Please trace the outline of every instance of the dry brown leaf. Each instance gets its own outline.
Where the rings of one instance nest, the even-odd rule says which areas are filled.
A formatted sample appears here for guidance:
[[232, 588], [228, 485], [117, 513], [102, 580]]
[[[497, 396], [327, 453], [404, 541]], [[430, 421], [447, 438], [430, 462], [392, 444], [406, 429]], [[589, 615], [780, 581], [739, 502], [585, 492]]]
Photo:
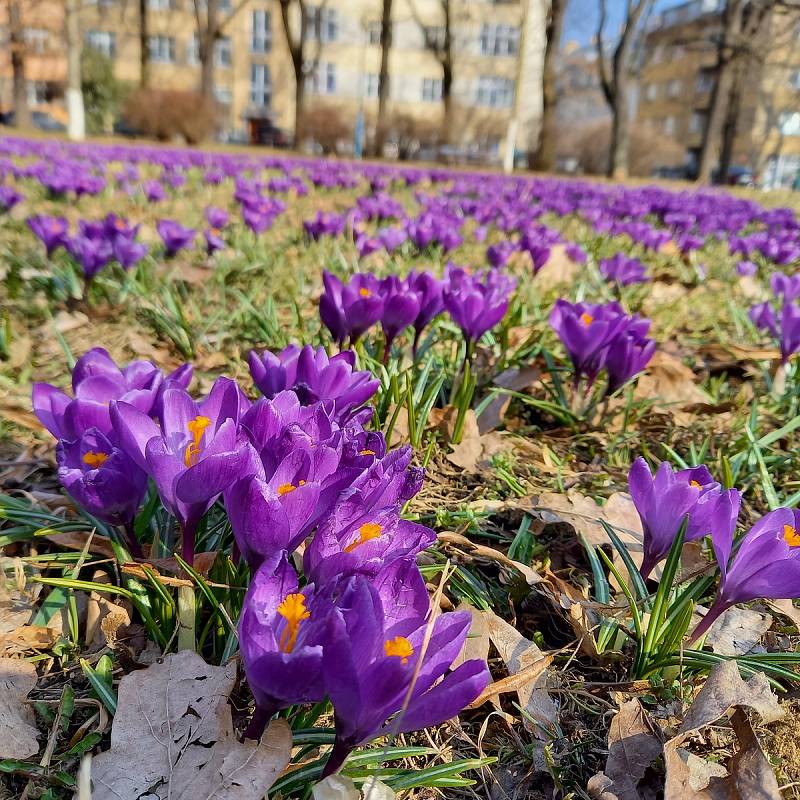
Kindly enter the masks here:
[[112, 602], [102, 595], [96, 592], [91, 592], [89, 596], [87, 615], [86, 641], [88, 645], [96, 644], [100, 646], [107, 646], [112, 649], [116, 646], [117, 633], [121, 627], [131, 625], [131, 620], [128, 610], [121, 605]]
[[478, 708], [489, 700], [493, 700], [503, 694], [512, 692], [527, 691], [527, 687], [534, 681], [552, 664], [553, 658], [548, 655], [530, 664], [519, 672], [489, 684], [481, 693], [467, 708], [472, 709]]
[[14, 655], [24, 655], [34, 652], [48, 649], [53, 646], [59, 637], [59, 633], [55, 628], [41, 626], [25, 625], [0, 636], [0, 657], [6, 657]]
[[[491, 381], [494, 386], [515, 391], [521, 391], [532, 385], [542, 375], [538, 367], [507, 368]], [[503, 422], [504, 416], [511, 400], [510, 396], [503, 394], [496, 394], [485, 408], [478, 419], [480, 433], [484, 434], [500, 426]]]
[[[685, 717], [677, 735], [665, 744], [664, 750], [666, 769], [665, 800], [682, 800], [687, 797], [703, 800], [780, 800], [774, 775], [741, 708], [746, 707], [754, 709], [766, 724], [785, 715], [763, 673], [756, 673], [746, 682], [741, 678], [736, 661], [722, 662], [712, 671]], [[691, 734], [714, 723], [732, 708], [736, 709], [733, 719], [734, 728], [741, 747], [729, 763], [729, 775], [725, 777], [711, 777], [719, 773], [708, 769], [702, 759], [691, 759], [681, 746]]]
[[709, 399], [697, 384], [694, 372], [679, 359], [661, 350], [657, 350], [650, 362], [645, 373], [639, 377], [634, 390], [634, 398], [638, 400], [654, 400], [677, 418], [681, 418], [681, 409], [687, 405], [708, 403]]
[[172, 800], [261, 800], [290, 760], [292, 741], [291, 731], [285, 720], [273, 721], [260, 742], [239, 742], [234, 733], [228, 699], [236, 678], [236, 663], [218, 667], [206, 664], [196, 653], [187, 650], [165, 657], [162, 662], [127, 675], [120, 681], [118, 708], [112, 727], [110, 750], [95, 757], [92, 763], [93, 800], [154, 800], [168, 797]]
[[772, 625], [772, 616], [749, 609], [733, 606], [725, 611], [713, 624], [706, 638], [706, 642], [716, 654], [729, 656], [743, 655], [750, 652]]
[[455, 669], [466, 661], [476, 659], [487, 661], [490, 643], [486, 616], [484, 612], [475, 608], [463, 600], [455, 610], [460, 611], [467, 611], [471, 614], [472, 620], [470, 630], [461, 651], [451, 665], [451, 669]]
[[511, 570], [521, 573], [529, 585], [534, 585], [542, 580], [541, 576], [532, 568], [522, 563], [509, 558], [506, 554], [493, 548], [478, 544], [458, 533], [445, 531], [438, 534], [438, 540], [443, 543], [455, 545], [466, 549], [472, 557], [486, 559], [497, 563]]
[[37, 676], [35, 665], [23, 660], [0, 658], [0, 759], [26, 759], [36, 755], [39, 750], [38, 733], [32, 708], [25, 702], [30, 691], [36, 686]]
[[451, 451], [446, 458], [453, 464], [468, 472], [477, 472], [479, 462], [483, 455], [483, 445], [477, 419], [473, 410], [469, 408], [465, 417], [461, 442], [457, 444], [451, 444]]
[[608, 735], [608, 755], [604, 771], [592, 777], [587, 786], [590, 795], [597, 800], [641, 800], [638, 786], [648, 767], [661, 754], [662, 746], [657, 730], [649, 716], [637, 699], [631, 699], [622, 705], [610, 724]]
[[792, 621], [797, 629], [800, 631], [800, 609], [795, 606], [793, 601], [788, 599], [780, 600], [769, 600], [765, 602], [775, 611]]
[[558, 243], [550, 247], [550, 254], [547, 261], [534, 276], [534, 285], [544, 290], [556, 287], [565, 284], [571, 284], [581, 267], [566, 254], [566, 245]]
[[88, 552], [94, 555], [99, 555], [107, 558], [116, 559], [116, 555], [109, 539], [92, 532], [72, 531], [74, 532], [62, 532], [44, 535], [44, 539], [65, 548], [79, 551], [83, 551], [86, 546], [87, 541], [91, 536], [91, 542], [89, 545]]
[[512, 626], [491, 611], [486, 611], [487, 628], [490, 640], [504, 662], [511, 676], [525, 672], [529, 677], [525, 684], [516, 688], [521, 707], [538, 725], [532, 725], [526, 716], [522, 723], [539, 738], [547, 738], [555, 729], [558, 717], [558, 708], [546, 690], [548, 675], [546, 668], [546, 657], [535, 643], [527, 639]]

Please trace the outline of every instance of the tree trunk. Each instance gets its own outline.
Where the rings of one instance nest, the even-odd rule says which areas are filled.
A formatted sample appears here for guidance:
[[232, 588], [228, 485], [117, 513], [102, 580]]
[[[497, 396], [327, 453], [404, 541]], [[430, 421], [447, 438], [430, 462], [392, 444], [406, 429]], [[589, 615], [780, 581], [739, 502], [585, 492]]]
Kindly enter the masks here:
[[8, 6], [10, 55], [12, 68], [13, 96], [15, 119], [15, 127], [22, 129], [27, 129], [31, 127], [31, 116], [28, 103], [26, 78], [25, 73], [26, 47], [21, 9], [19, 0], [8, 0]]
[[80, 31], [79, 8], [80, 0], [66, 0], [65, 11], [65, 22], [67, 53], [67, 78], [66, 101], [68, 116], [68, 137], [73, 140], [83, 140], [85, 136], [85, 116], [81, 82], [81, 53], [82, 45]]
[[305, 77], [303, 73], [302, 65], [295, 67], [295, 148], [299, 147], [304, 136], [305, 85]]
[[140, 87], [144, 89], [148, 87], [150, 78], [149, 37], [149, 17], [148, 8], [149, 0], [139, 0], [139, 36], [140, 58]]
[[206, 23], [198, 32], [198, 54], [201, 65], [200, 93], [205, 101], [210, 104], [215, 103], [214, 88], [215, 46], [219, 33], [218, 0], [206, 0]]
[[718, 160], [721, 138], [728, 112], [731, 90], [733, 83], [733, 70], [730, 61], [726, 59], [718, 65], [716, 81], [712, 91], [707, 124], [703, 139], [701, 154], [698, 169], [697, 181], [701, 183], [710, 183], [714, 168]]
[[629, 170], [630, 124], [627, 88], [627, 77], [617, 84], [617, 97], [615, 106], [613, 110], [609, 157], [608, 176], [616, 181], [628, 179]]
[[563, 28], [567, 0], [552, 0], [546, 30], [546, 44], [543, 69], [543, 105], [539, 145], [530, 165], [534, 170], [551, 172], [555, 169], [557, 145], [557, 141], [559, 133], [556, 117], [557, 93], [557, 60]]
[[382, 5], [381, 31], [380, 35], [381, 45], [381, 60], [379, 78], [378, 101], [378, 115], [372, 155], [380, 157], [382, 155], [387, 131], [387, 110], [390, 87], [389, 62], [392, 43], [392, 10], [393, 0], [383, 0]]
[[741, 108], [742, 90], [742, 85], [744, 78], [743, 65], [737, 65], [732, 83], [726, 117], [722, 135], [722, 141], [719, 160], [719, 181], [725, 184], [733, 159], [733, 152], [738, 126], [738, 120]]

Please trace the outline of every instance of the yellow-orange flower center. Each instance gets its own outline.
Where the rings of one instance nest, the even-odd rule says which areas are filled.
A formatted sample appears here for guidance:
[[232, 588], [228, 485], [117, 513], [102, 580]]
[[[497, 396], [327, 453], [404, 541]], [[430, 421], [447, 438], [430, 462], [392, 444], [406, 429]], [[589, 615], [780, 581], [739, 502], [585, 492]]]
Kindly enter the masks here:
[[581, 322], [587, 327], [589, 327], [593, 321], [593, 316], [586, 312], [583, 312], [580, 317]]
[[414, 653], [414, 648], [406, 637], [397, 636], [392, 639], [385, 641], [384, 648], [386, 655], [400, 657], [403, 665], [407, 664], [409, 659]]
[[279, 639], [279, 648], [281, 652], [289, 654], [294, 650], [301, 622], [309, 618], [311, 614], [305, 605], [306, 599], [302, 593], [293, 593], [288, 595], [277, 608], [277, 613], [286, 620], [286, 626]]
[[201, 450], [201, 442], [206, 428], [211, 424], [211, 420], [207, 417], [199, 415], [187, 423], [187, 429], [192, 435], [192, 441], [186, 446], [184, 457], [185, 464], [187, 468], [197, 464]]
[[358, 454], [362, 456], [375, 456], [376, 454], [377, 453], [373, 450], [369, 449], [364, 449], [358, 452]]
[[210, 231], [211, 235], [218, 237], [220, 234], [220, 230], [217, 228], [211, 228]]
[[784, 538], [788, 545], [792, 547], [800, 546], [800, 534], [792, 525], [784, 524], [783, 534]]
[[83, 455], [82, 459], [84, 463], [93, 468], [99, 468], [107, 460], [109, 456], [103, 452], [89, 451]]
[[359, 534], [357, 539], [344, 548], [344, 552], [348, 553], [353, 551], [358, 546], [381, 535], [382, 531], [382, 526], [377, 523], [365, 523], [359, 527], [358, 532]]
[[366, 298], [371, 296], [371, 293], [369, 289], [363, 287], [359, 289], [359, 295], [362, 297]]
[[690, 483], [690, 486], [695, 488], [700, 489], [702, 488], [701, 484], [697, 481], [693, 479]]
[[304, 480], [300, 480], [297, 485], [288, 482], [280, 485], [277, 490], [277, 494], [280, 496], [290, 493], [296, 490], [300, 486], [305, 485], [306, 481]]

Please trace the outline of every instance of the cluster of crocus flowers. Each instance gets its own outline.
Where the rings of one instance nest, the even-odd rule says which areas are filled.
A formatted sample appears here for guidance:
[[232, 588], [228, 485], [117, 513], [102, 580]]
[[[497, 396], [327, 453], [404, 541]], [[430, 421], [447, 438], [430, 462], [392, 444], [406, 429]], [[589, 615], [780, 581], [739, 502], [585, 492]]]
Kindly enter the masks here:
[[793, 278], [778, 273], [772, 276], [771, 283], [772, 288], [781, 303], [777, 312], [769, 300], [752, 306], [749, 312], [750, 319], [758, 329], [768, 332], [779, 344], [782, 364], [786, 364], [792, 355], [800, 350], [800, 305], [794, 301], [800, 291], [800, 284]]
[[600, 272], [607, 281], [623, 286], [646, 282], [648, 279], [645, 265], [637, 259], [629, 257], [622, 253], [617, 253], [613, 256], [600, 261], [599, 268]]
[[550, 324], [559, 336], [566, 349], [573, 364], [575, 385], [582, 379], [586, 379], [590, 388], [604, 369], [608, 380], [606, 394], [610, 394], [622, 387], [646, 367], [655, 351], [655, 341], [647, 337], [651, 321], [632, 315], [627, 315], [619, 304], [615, 302], [604, 304], [572, 303], [559, 298], [551, 311]]
[[416, 556], [437, 539], [432, 529], [401, 517], [402, 508], [420, 491], [424, 471], [411, 465], [411, 448], [388, 449], [383, 434], [363, 428], [372, 414], [365, 405], [379, 385], [369, 374], [355, 369], [355, 355], [348, 351], [329, 358], [322, 348], [291, 346], [279, 353], [251, 354], [251, 370], [265, 396], [252, 403], [233, 380], [220, 376], [204, 399], [197, 401], [186, 391], [192, 368], [185, 366], [168, 377], [147, 361], [119, 368], [105, 351], [96, 348], [80, 358], [73, 372], [74, 398], [46, 384], [34, 386], [34, 412], [58, 440], [59, 477], [73, 498], [94, 517], [127, 529], [134, 555], [141, 556], [132, 525], [151, 480], [164, 506], [181, 526], [183, 556], [191, 563], [199, 523], [215, 502], [222, 499], [234, 535], [234, 552], [246, 561], [252, 576], [240, 618], [239, 639], [244, 669], [257, 706], [247, 734], [259, 738], [269, 718], [286, 707], [329, 699], [334, 707], [336, 738], [325, 772], [338, 771], [352, 749], [373, 739], [440, 723], [469, 705], [489, 683], [484, 661], [470, 661], [450, 669], [464, 645], [471, 621], [468, 613], [433, 614]]

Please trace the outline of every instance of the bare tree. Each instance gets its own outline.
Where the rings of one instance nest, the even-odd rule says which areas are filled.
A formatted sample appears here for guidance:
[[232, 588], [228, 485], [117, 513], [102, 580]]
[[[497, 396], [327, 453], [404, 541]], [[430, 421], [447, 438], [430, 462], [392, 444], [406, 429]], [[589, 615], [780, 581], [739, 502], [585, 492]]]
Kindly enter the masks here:
[[556, 119], [557, 91], [557, 63], [567, 4], [567, 0], [551, 0], [546, 25], [546, 44], [544, 58], [542, 86], [543, 90], [543, 104], [540, 137], [538, 147], [533, 156], [531, 166], [534, 170], [553, 171], [556, 163], [556, 154], [559, 132]]
[[717, 59], [715, 67], [715, 80], [711, 96], [707, 124], [704, 132], [697, 179], [701, 184], [710, 182], [713, 171], [719, 160], [718, 174], [724, 178], [729, 169], [742, 89], [741, 84], [748, 69], [753, 66], [762, 63], [766, 54], [757, 44], [762, 41], [768, 25], [771, 12], [779, 7], [790, 8], [800, 7], [784, 0], [727, 0], [723, 11], [722, 30], [717, 43]]
[[412, 15], [419, 26], [423, 36], [425, 48], [434, 55], [441, 67], [442, 73], [442, 101], [443, 105], [442, 138], [444, 142], [449, 142], [452, 132], [453, 106], [452, 91], [454, 75], [454, 36], [453, 27], [455, 12], [455, 0], [438, 0], [441, 13], [440, 20], [442, 25], [430, 25], [422, 21], [412, 0], [409, 0]]
[[66, 0], [65, 9], [65, 23], [67, 58], [67, 77], [66, 100], [68, 116], [68, 135], [70, 139], [81, 140], [85, 138], [85, 116], [82, 89], [81, 72], [81, 59], [82, 43], [79, 14], [80, 8], [79, 0]]
[[393, 0], [382, 0], [382, 10], [380, 36], [381, 54], [381, 59], [378, 88], [378, 116], [372, 152], [377, 156], [382, 155], [387, 131], [388, 103], [390, 88], [389, 61], [392, 44], [392, 12]]
[[148, 87], [149, 81], [150, 64], [149, 49], [149, 0], [138, 0], [139, 37], [140, 57], [140, 87], [144, 89]]
[[26, 50], [25, 31], [20, 0], [7, 0], [7, 5], [10, 57], [12, 70], [13, 97], [16, 127], [23, 129], [31, 127], [31, 116], [27, 96], [27, 86], [25, 70], [27, 49]]
[[604, 36], [607, 14], [607, 0], [599, 0], [600, 10], [596, 41], [599, 76], [603, 93], [612, 113], [612, 125], [608, 171], [608, 176], [618, 180], [628, 177], [628, 167], [630, 143], [631, 88], [637, 78], [639, 63], [639, 52], [643, 22], [653, 6], [653, 0], [625, 0], [625, 15], [609, 65]]

